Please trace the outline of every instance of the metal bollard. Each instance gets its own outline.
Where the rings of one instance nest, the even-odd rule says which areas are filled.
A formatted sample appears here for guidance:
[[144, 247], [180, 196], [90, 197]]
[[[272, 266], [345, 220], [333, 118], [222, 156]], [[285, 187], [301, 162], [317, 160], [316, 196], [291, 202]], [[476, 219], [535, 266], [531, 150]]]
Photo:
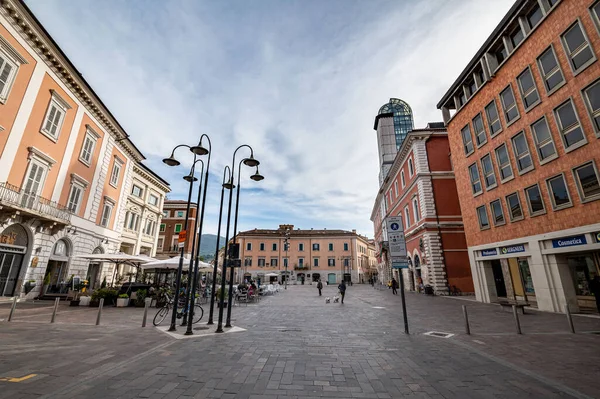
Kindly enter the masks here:
[[96, 325], [100, 325], [102, 311], [104, 300], [104, 298], [101, 298], [99, 304], [98, 312], [97, 316]]
[[468, 335], [470, 335], [470, 327], [468, 317], [467, 309], [466, 305], [462, 305], [463, 313], [465, 321], [465, 333]]
[[149, 306], [149, 305], [148, 301], [145, 301], [144, 314], [143, 316], [142, 327], [145, 327], [146, 325], [147, 318], [147, 314]]
[[11, 308], [7, 321], [9, 321], [10, 322], [15, 311], [18, 298], [16, 295], [14, 298], [13, 296], [13, 303], [11, 307]]
[[565, 304], [565, 312], [568, 320], [569, 326], [571, 333], [575, 334], [575, 330], [572, 318], [568, 304]]
[[56, 298], [52, 316], [51, 319], [51, 323], [54, 323], [55, 321], [56, 316], [59, 304], [60, 298]]
[[517, 307], [514, 305], [512, 305], [513, 313], [515, 320], [517, 334], [522, 334], [519, 318], [517, 310]]

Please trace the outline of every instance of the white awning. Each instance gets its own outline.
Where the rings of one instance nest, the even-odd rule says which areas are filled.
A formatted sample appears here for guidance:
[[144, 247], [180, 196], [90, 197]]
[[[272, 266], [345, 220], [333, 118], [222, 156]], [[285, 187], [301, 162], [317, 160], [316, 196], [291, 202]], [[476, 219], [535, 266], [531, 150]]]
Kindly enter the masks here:
[[131, 255], [120, 252], [113, 254], [97, 254], [81, 255], [73, 256], [73, 258], [85, 259], [92, 260], [96, 260], [101, 262], [124, 263], [138, 263], [142, 264], [154, 261], [157, 259], [143, 255]]
[[[140, 267], [145, 270], [148, 269], [177, 269], [179, 265], [180, 257], [176, 256], [168, 259], [162, 260], [158, 260], [144, 264]], [[198, 270], [204, 272], [213, 271], [213, 266], [205, 262], [199, 261]], [[183, 258], [183, 266], [185, 270], [189, 270], [190, 260], [189, 258]]]

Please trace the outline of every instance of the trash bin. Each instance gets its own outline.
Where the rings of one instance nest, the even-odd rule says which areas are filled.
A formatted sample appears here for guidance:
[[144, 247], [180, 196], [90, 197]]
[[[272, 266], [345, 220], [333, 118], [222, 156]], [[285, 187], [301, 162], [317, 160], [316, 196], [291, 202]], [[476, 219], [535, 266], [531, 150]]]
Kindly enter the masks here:
[[424, 289], [424, 293], [427, 295], [434, 295], [434, 291], [432, 286], [428, 285], [425, 285]]

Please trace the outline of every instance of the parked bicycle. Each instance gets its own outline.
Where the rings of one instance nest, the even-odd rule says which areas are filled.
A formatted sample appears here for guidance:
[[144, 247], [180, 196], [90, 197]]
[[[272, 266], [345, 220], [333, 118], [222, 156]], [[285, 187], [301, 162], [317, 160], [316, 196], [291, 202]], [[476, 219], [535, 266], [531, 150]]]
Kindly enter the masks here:
[[[159, 326], [170, 313], [174, 303], [174, 299], [166, 295], [168, 299], [167, 303], [163, 307], [159, 309], [154, 318], [153, 321], [154, 326]], [[183, 317], [187, 317], [189, 310], [189, 303], [186, 304], [186, 298], [187, 298], [184, 291], [178, 298], [177, 319], [181, 319]], [[192, 324], [196, 324], [202, 319], [204, 311], [200, 303], [196, 302], [193, 309], [192, 318]]]

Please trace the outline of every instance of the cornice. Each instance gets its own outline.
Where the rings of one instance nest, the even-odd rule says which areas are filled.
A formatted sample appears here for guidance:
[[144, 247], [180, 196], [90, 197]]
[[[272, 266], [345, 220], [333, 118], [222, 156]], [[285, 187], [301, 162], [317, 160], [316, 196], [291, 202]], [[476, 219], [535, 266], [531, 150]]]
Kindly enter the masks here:
[[169, 187], [161, 182], [153, 176], [148, 173], [137, 164], [134, 164], [133, 171], [137, 174], [149, 181], [156, 186], [163, 190], [165, 194], [170, 192], [171, 191]]
[[27, 7], [19, 0], [0, 0], [0, 14], [6, 18], [11, 25], [43, 61], [58, 77], [69, 90], [81, 103], [86, 109], [88, 113], [94, 117], [106, 131], [113, 136], [117, 144], [134, 159], [138, 161], [145, 158], [133, 145], [127, 145], [128, 135], [119, 124], [82, 76], [64, 54]]

